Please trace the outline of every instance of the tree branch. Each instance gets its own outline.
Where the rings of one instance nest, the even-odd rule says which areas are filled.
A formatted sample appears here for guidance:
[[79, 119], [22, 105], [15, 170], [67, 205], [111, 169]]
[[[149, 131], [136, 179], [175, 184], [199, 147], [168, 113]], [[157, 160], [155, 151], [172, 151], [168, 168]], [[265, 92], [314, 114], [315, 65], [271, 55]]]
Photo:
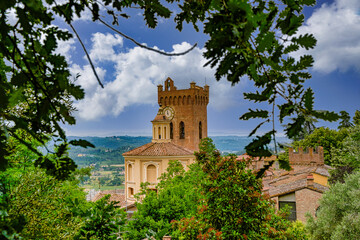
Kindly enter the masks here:
[[70, 27], [71, 27], [73, 31], [76, 35], [86, 55], [90, 64], [94, 74], [99, 84], [103, 89], [104, 87], [98, 76], [94, 66], [90, 57], [80, 37], [75, 29], [71, 23], [68, 23]]
[[134, 39], [126, 35], [113, 27], [101, 19], [99, 18], [98, 20], [106, 26], [120, 35], [136, 44], [138, 46], [145, 49], [167, 56], [179, 56], [184, 55], [193, 50], [197, 45], [197, 43], [196, 43], [189, 49], [183, 52], [179, 53], [169, 53], [165, 52], [152, 48], [146, 46], [138, 42]]

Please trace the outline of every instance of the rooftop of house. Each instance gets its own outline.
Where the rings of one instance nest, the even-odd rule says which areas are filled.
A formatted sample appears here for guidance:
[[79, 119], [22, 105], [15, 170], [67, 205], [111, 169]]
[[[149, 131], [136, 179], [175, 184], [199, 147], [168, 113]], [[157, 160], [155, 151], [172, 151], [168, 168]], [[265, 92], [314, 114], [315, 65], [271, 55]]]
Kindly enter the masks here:
[[[263, 190], [269, 193], [271, 197], [277, 196], [296, 191], [303, 188], [308, 188], [322, 193], [328, 189], [327, 180], [330, 176], [329, 171], [332, 168], [324, 163], [323, 152], [323, 147], [319, 147], [316, 149], [309, 148], [305, 149], [300, 148], [296, 151], [290, 147], [289, 152], [289, 162], [292, 170], [288, 171], [279, 168], [277, 161], [265, 172], [265, 176], [263, 178]], [[248, 154], [245, 154], [238, 156], [237, 160], [249, 160], [250, 162], [249, 168], [256, 171], [262, 168], [270, 162], [276, 160], [276, 156], [272, 156], [261, 160], [258, 158], [252, 158]]]
[[124, 207], [126, 204], [125, 199], [125, 195], [124, 191], [115, 191], [109, 190], [107, 191], [101, 191], [95, 195], [95, 196], [91, 201], [95, 202], [95, 201], [99, 200], [105, 196], [109, 194], [110, 196], [110, 201], [115, 201], [119, 203], [115, 204], [117, 206]]
[[150, 143], [149, 143], [134, 149], [127, 152], [123, 153], [123, 156], [176, 156], [193, 155], [193, 151], [190, 150], [181, 146], [174, 144], [170, 142], [152, 142]]

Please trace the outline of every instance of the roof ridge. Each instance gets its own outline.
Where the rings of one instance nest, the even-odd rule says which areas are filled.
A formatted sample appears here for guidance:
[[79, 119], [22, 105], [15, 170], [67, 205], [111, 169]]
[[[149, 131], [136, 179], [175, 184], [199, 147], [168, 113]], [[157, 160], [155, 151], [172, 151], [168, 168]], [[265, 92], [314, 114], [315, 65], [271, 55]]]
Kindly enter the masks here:
[[193, 155], [193, 151], [182, 146], [175, 144], [171, 142], [151, 142], [147, 144], [146, 144], [134, 149], [127, 152], [123, 153], [123, 156], [141, 156], [139, 155], [148, 156], [178, 156]]

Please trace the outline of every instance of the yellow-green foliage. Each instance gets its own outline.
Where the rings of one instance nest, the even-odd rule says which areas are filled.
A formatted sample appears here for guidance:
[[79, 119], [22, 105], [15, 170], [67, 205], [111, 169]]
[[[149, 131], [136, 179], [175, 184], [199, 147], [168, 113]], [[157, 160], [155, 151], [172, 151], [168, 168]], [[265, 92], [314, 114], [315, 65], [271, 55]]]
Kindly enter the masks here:
[[309, 217], [307, 224], [307, 228], [311, 235], [311, 240], [319, 240], [360, 239], [360, 171], [350, 175], [345, 179], [345, 183], [338, 182], [331, 186], [330, 190], [326, 192], [320, 202], [320, 209], [317, 214], [317, 218]]
[[11, 219], [23, 219], [22, 231], [19, 234], [26, 239], [72, 239], [79, 229], [82, 224], [82, 220], [76, 216], [75, 210], [86, 204], [84, 192], [79, 189], [76, 185], [66, 181], [61, 183], [51, 176], [47, 176], [44, 172], [39, 169], [29, 169], [21, 174], [18, 184], [11, 190], [9, 197], [9, 208], [8, 213]]

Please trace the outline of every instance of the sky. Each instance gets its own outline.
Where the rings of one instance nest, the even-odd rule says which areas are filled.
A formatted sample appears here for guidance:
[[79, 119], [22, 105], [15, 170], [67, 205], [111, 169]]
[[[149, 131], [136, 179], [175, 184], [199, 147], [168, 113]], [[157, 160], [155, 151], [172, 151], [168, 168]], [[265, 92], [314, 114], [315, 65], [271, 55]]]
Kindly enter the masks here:
[[[151, 122], [158, 111], [157, 96], [157, 84], [163, 84], [167, 77], [171, 77], [178, 89], [189, 88], [191, 81], [195, 81], [198, 86], [210, 85], [210, 102], [208, 106], [208, 136], [227, 135], [248, 135], [258, 122], [254, 121], [240, 121], [239, 117], [254, 105], [243, 99], [243, 93], [253, 89], [252, 83], [245, 78], [233, 87], [225, 78], [217, 82], [214, 78], [214, 69], [203, 66], [206, 61], [202, 56], [208, 36], [202, 33], [202, 26], [197, 33], [191, 25], [185, 25], [182, 32], [177, 31], [172, 19], [160, 19], [156, 29], [147, 29], [142, 15], [131, 9], [129, 19], [122, 19], [116, 28], [140, 42], [150, 47], [169, 52], [183, 52], [197, 42], [197, 47], [188, 54], [178, 57], [166, 57], [139, 47], [99, 23], [92, 23], [90, 13], [85, 13], [82, 17], [75, 20], [74, 25], [89, 52], [100, 78], [104, 84], [103, 90], [98, 84], [77, 38], [59, 44], [58, 52], [65, 55], [68, 61], [73, 75], [81, 74], [77, 81], [85, 90], [85, 99], [75, 102], [77, 125], [64, 127], [69, 136], [111, 136], [118, 135], [151, 136]], [[317, 40], [316, 48], [308, 51], [316, 60], [310, 71], [313, 77], [305, 84], [315, 91], [315, 109], [338, 111], [345, 110], [353, 116], [356, 109], [360, 110], [360, 0], [319, 0], [316, 6], [305, 9], [306, 20], [299, 33], [313, 33]], [[338, 123], [319, 122], [317, 126], [337, 127]], [[69, 27], [58, 18], [55, 23], [64, 29]], [[293, 55], [296, 57], [305, 52], [300, 52]], [[279, 135], [283, 134], [280, 128]]]

